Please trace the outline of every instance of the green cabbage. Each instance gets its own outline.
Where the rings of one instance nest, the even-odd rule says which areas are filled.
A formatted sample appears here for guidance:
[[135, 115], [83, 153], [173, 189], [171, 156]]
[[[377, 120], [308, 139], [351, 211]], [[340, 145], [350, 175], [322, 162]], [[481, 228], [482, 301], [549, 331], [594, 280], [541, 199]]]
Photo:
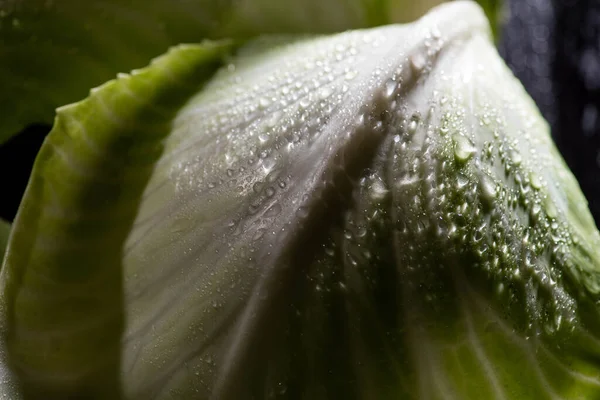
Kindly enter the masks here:
[[577, 184], [552, 143], [545, 120], [495, 51], [485, 14], [472, 2], [444, 3], [416, 22], [326, 35], [270, 35], [242, 41], [223, 40], [176, 46], [147, 66], [93, 89], [87, 99], [58, 109], [54, 127], [41, 150], [13, 228], [1, 273], [2, 393], [10, 399], [86, 398], [127, 399], [600, 399], [600, 237]]

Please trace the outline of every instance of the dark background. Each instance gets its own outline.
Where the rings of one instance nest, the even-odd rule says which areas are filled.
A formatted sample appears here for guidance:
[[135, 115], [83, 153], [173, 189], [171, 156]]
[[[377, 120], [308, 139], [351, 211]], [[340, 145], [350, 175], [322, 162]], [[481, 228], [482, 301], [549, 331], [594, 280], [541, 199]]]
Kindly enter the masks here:
[[554, 140], [570, 168], [577, 178], [588, 201], [597, 226], [600, 225], [600, 95], [600, 1], [548, 0], [506, 0], [507, 20], [502, 28], [499, 46], [500, 53], [533, 98], [551, 127]]
[[[553, 137], [569, 166], [577, 178], [588, 201], [597, 225], [600, 225], [600, 114], [600, 1], [586, 0], [505, 0], [503, 8], [504, 19], [500, 27], [499, 51], [535, 101], [552, 128]], [[0, 147], [1, 190], [0, 195], [0, 218], [12, 221], [16, 212], [38, 150], [50, 129], [49, 125], [36, 124], [29, 127]]]

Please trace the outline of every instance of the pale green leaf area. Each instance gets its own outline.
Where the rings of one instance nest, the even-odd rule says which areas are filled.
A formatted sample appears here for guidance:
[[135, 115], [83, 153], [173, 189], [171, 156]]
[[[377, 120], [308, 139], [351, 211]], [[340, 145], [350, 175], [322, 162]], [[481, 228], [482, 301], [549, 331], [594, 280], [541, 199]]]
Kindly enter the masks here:
[[[207, 43], [198, 45], [181, 45], [153, 61], [149, 67], [132, 72], [93, 90], [88, 99], [59, 109], [53, 128], [39, 153], [22, 203], [14, 223], [13, 232], [2, 271], [2, 321], [5, 347], [9, 350], [9, 366], [20, 378], [19, 392], [27, 399], [81, 398], [119, 399], [121, 390], [120, 362], [122, 350], [121, 337], [125, 322], [123, 244], [132, 227], [143, 190], [163, 149], [163, 140], [170, 132], [174, 115], [193, 93], [197, 92], [222, 63], [222, 58], [232, 50], [229, 43]], [[0, 384], [12, 391], [18, 385], [4, 378]]]
[[[250, 41], [234, 51], [221, 44], [178, 47], [144, 70], [101, 86], [82, 102], [60, 109], [54, 128], [41, 151], [15, 224], [1, 275], [4, 346], [9, 355], [4, 373], [16, 373], [22, 385], [4, 384], [28, 398], [219, 399], [600, 399], [599, 236], [577, 184], [550, 140], [548, 128], [529, 97], [496, 53], [483, 10], [471, 2], [455, 2], [438, 7], [417, 22], [323, 36], [268, 36]], [[224, 66], [209, 79], [224, 53], [230, 54]]]

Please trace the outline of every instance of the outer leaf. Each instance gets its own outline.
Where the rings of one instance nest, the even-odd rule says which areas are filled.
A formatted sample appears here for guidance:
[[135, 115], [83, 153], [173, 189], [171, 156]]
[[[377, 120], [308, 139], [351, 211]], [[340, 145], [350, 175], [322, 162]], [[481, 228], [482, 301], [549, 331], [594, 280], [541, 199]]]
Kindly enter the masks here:
[[230, 44], [206, 43], [202, 45], [179, 46], [144, 69], [120, 77], [92, 91], [88, 99], [59, 109], [54, 128], [41, 149], [15, 223], [9, 250], [2, 271], [4, 341], [10, 350], [10, 366], [21, 377], [21, 392], [28, 398], [118, 398], [120, 394], [121, 335], [124, 323], [123, 244], [138, 210], [141, 194], [163, 149], [162, 141], [170, 131], [174, 114], [220, 65], [222, 56], [231, 48]]
[[10, 224], [0, 219], [0, 260], [2, 260], [4, 255], [4, 252], [6, 248], [10, 231]]
[[218, 19], [223, 9], [215, 6], [222, 2], [212, 2], [214, 6], [203, 11], [205, 2], [171, 1], [146, 2], [142, 1], [124, 2], [117, 0], [94, 0], [88, 1], [66, 0], [49, 1], [43, 0], [8, 0], [0, 3], [0, 55], [0, 107], [3, 111], [3, 117], [0, 123], [0, 143], [31, 122], [51, 122], [56, 107], [84, 98], [90, 88], [112, 79], [117, 72], [126, 71], [145, 65], [149, 59], [165, 51], [170, 45], [201, 40], [210, 30], [210, 20]]
[[[51, 122], [56, 107], [75, 101], [85, 96], [89, 89], [114, 77], [117, 72], [126, 71], [145, 65], [150, 58], [162, 53], [170, 46], [182, 43], [197, 42], [205, 38], [218, 38], [234, 36], [246, 37], [253, 34], [269, 32], [333, 32], [392, 22], [386, 7], [388, 0], [275, 0], [214, 1], [210, 0], [136, 0], [124, 2], [120, 0], [9, 0], [0, 2], [0, 107], [4, 114], [0, 122], [0, 143], [32, 122]], [[393, 15], [404, 21], [415, 18], [426, 9], [414, 6], [422, 3], [401, 1], [402, 11]]]
[[178, 115], [177, 123], [149, 185], [125, 255], [128, 322], [124, 359], [125, 391], [130, 398], [326, 398], [594, 399], [600, 387], [598, 284], [600, 240], [578, 187], [551, 143], [546, 124], [493, 49], [483, 14], [472, 4], [459, 3], [440, 8], [416, 24], [291, 42], [259, 41], [250, 45]]
[[[492, 47], [479, 35], [474, 35], [461, 47], [448, 50], [431, 72], [427, 82], [411, 94], [412, 115], [387, 151], [390, 162], [380, 171], [388, 180], [392, 219], [397, 228], [392, 255], [401, 284], [401, 314], [407, 322], [401, 336], [414, 364], [405, 369], [405, 374], [414, 376], [416, 398], [433, 397], [519, 399], [596, 399], [599, 395], [600, 381], [598, 285], [600, 281], [600, 238], [575, 179], [568, 171], [550, 139], [547, 125], [518, 82], [513, 78]], [[389, 325], [371, 342], [374, 349], [386, 337]]]

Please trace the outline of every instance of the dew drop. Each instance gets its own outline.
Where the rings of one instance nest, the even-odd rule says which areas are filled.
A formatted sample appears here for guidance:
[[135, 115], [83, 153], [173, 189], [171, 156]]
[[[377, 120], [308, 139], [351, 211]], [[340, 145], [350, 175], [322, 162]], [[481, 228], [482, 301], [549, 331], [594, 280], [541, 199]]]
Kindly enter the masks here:
[[462, 190], [469, 182], [468, 178], [464, 175], [463, 174], [459, 174], [457, 178], [456, 184], [456, 188], [459, 190]]
[[413, 116], [410, 121], [408, 125], [407, 130], [410, 135], [413, 135], [416, 131], [418, 127], [419, 123], [419, 119], [418, 116]]
[[423, 54], [418, 53], [414, 54], [410, 57], [410, 65], [414, 73], [419, 74], [421, 73], [425, 66], [426, 62], [426, 60]]
[[542, 183], [539, 177], [536, 173], [532, 172], [529, 174], [529, 178], [531, 187], [537, 190], [541, 189], [542, 185]]
[[557, 312], [556, 314], [555, 321], [555, 325], [557, 330], [560, 329], [562, 321], [562, 316], [561, 314]]
[[480, 189], [482, 198], [487, 206], [492, 206], [496, 197], [497, 191], [496, 184], [491, 177], [487, 175], [483, 175], [480, 181]]
[[269, 106], [270, 102], [267, 98], [262, 97], [262, 98], [259, 99], [259, 107], [261, 108], [265, 108]]
[[264, 172], [268, 174], [269, 173], [270, 173], [275, 166], [276, 165], [276, 161], [273, 159], [264, 159], [262, 162], [262, 167]]
[[388, 190], [385, 186], [383, 182], [379, 180], [375, 180], [377, 181], [373, 182], [370, 188], [371, 189], [370, 194], [371, 198], [375, 201], [381, 201], [385, 199], [389, 191]]
[[332, 93], [332, 91], [330, 88], [326, 87], [322, 88], [321, 88], [318, 93], [318, 97], [321, 99], [325, 99], [329, 97]]
[[300, 108], [305, 109], [309, 107], [310, 103], [310, 99], [307, 97], [303, 97], [299, 102], [299, 104]]
[[263, 143], [267, 142], [269, 138], [269, 134], [265, 132], [266, 133], [263, 133], [259, 134], [258, 138], [261, 143]]
[[391, 79], [390, 79], [386, 82], [385, 87], [385, 95], [387, 98], [391, 98], [394, 94], [397, 88], [398, 88], [398, 84], [395, 80]]
[[513, 151], [511, 155], [512, 161], [516, 166], [520, 165], [522, 161], [522, 157], [520, 153], [517, 151]]
[[357, 71], [353, 70], [351, 70], [347, 72], [346, 73], [344, 76], [345, 79], [348, 80], [353, 80], [357, 75]]
[[533, 205], [530, 211], [530, 217], [531, 215], [532, 222], [537, 222], [539, 218], [539, 214], [541, 210], [541, 206], [537, 203]]
[[550, 196], [546, 196], [544, 199], [544, 206], [546, 213], [547, 214], [549, 218], [554, 219], [557, 217], [558, 212], [556, 207], [554, 203], [550, 198]]
[[456, 161], [460, 163], [464, 163], [468, 161], [476, 153], [476, 149], [470, 141], [470, 140], [465, 137], [461, 135], [454, 135], [454, 153]]

